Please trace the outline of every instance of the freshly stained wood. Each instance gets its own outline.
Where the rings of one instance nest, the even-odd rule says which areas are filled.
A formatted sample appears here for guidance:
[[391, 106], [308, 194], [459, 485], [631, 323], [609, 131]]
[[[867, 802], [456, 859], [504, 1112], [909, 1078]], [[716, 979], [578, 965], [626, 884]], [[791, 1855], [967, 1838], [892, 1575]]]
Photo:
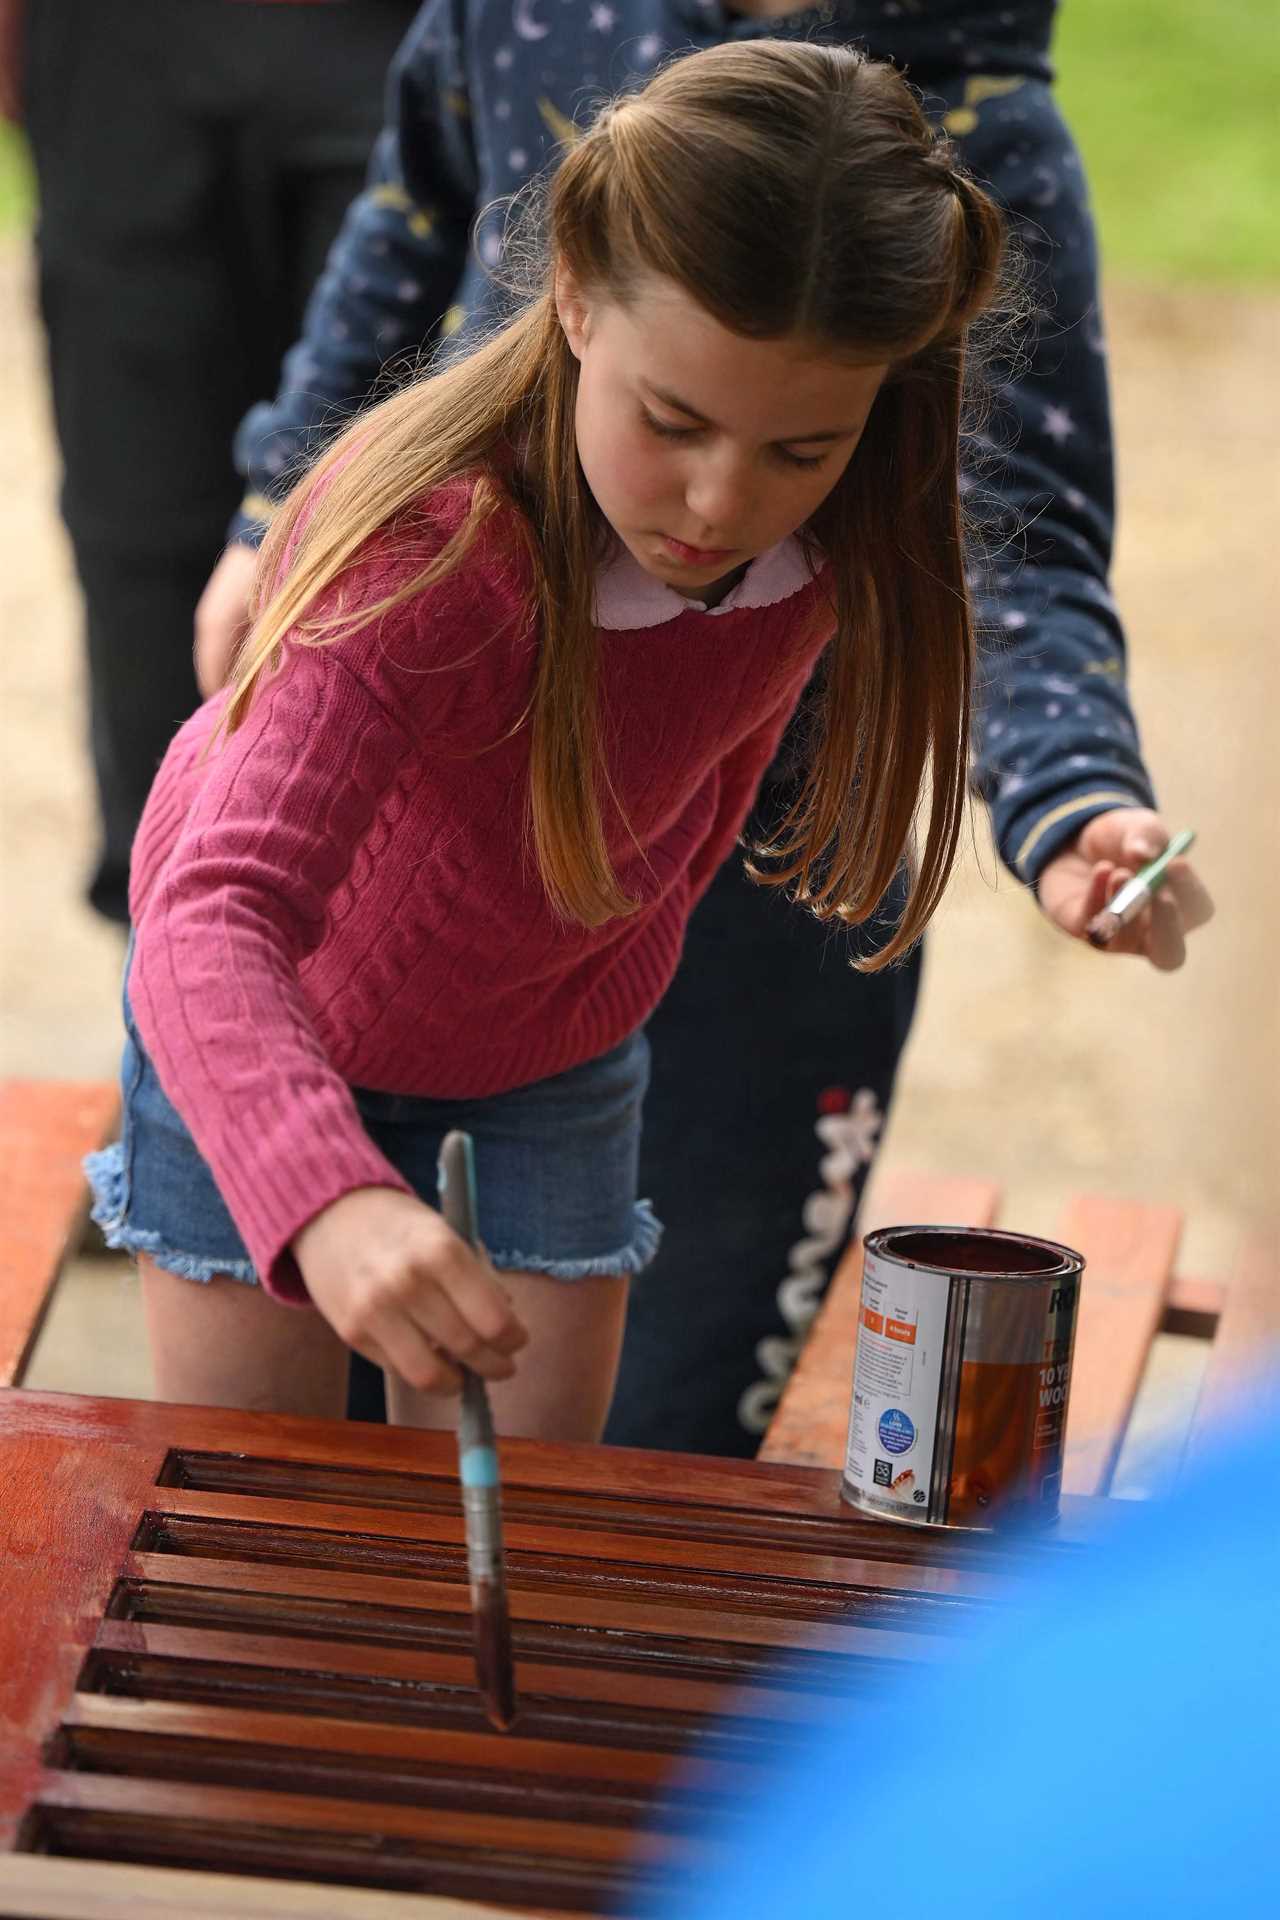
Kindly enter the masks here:
[[102, 1145], [112, 1127], [118, 1104], [116, 1088], [106, 1083], [50, 1082], [11, 1079], [0, 1082], [0, 1279], [0, 1386], [10, 1386], [20, 1377], [40, 1329], [54, 1283], [67, 1250], [84, 1222], [89, 1197], [81, 1166], [82, 1156]]
[[0, 1862], [0, 1920], [522, 1920], [512, 1907], [497, 1909], [449, 1899], [399, 1895], [299, 1881], [286, 1882], [41, 1856], [11, 1854]]
[[[489, 1730], [476, 1693], [451, 1435], [17, 1392], [0, 1399], [0, 1470], [10, 1591], [0, 1626], [0, 1818], [10, 1857], [55, 1855], [145, 1868], [254, 1875], [599, 1915], [642, 1905], [707, 1850], [699, 1835], [715, 1812], [723, 1824], [839, 1695], [846, 1714], [905, 1662], [948, 1660], [952, 1642], [999, 1604], [1017, 1555], [1006, 1541], [910, 1534], [863, 1520], [840, 1503], [836, 1475], [609, 1450], [505, 1445], [512, 1610], [522, 1712], [511, 1735]], [[1031, 1552], [1070, 1552], [1070, 1531]]]
[[[861, 1284], [862, 1249], [860, 1240], [849, 1249], [834, 1278], [759, 1451], [761, 1461], [841, 1468], [845, 1458]], [[991, 1226], [996, 1216], [1001, 1192], [993, 1182], [949, 1176], [900, 1172], [886, 1176], [864, 1230], [886, 1224]]]

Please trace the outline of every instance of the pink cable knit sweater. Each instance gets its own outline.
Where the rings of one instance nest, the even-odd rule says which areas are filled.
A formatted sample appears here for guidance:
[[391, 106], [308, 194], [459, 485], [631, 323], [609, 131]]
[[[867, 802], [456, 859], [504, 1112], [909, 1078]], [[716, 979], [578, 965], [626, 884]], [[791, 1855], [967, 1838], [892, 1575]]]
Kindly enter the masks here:
[[[538, 638], [528, 615], [529, 564], [504, 508], [454, 575], [351, 636], [319, 648], [287, 643], [283, 668], [259, 690], [244, 726], [207, 751], [224, 699], [209, 700], [179, 732], [157, 776], [134, 849], [131, 903], [137, 932], [129, 992], [139, 1029], [163, 1083], [207, 1161], [258, 1271], [279, 1298], [306, 1299], [289, 1243], [310, 1218], [346, 1192], [365, 1185], [406, 1186], [361, 1127], [350, 1086], [445, 1098], [488, 1095], [567, 1070], [612, 1048], [644, 1021], [670, 983], [691, 909], [736, 841], [760, 780], [833, 625], [823, 592], [793, 540], [759, 557], [723, 604], [709, 612], [650, 578], [624, 550], [596, 583], [602, 727], [611, 778], [636, 840], [605, 814], [615, 872], [641, 910], [591, 931], [561, 920], [546, 900], [525, 832], [530, 732], [514, 727], [529, 699]], [[377, 596], [460, 520], [466, 490], [454, 487], [429, 501], [414, 553], [382, 537], [343, 585], [347, 607]]]

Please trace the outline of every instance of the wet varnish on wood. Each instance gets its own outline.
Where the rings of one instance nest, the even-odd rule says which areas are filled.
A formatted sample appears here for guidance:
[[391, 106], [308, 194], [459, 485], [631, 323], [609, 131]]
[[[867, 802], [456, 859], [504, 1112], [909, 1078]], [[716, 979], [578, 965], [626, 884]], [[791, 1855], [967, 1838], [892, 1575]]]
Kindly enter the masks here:
[[901, 1662], [946, 1658], [949, 1630], [974, 1621], [1003, 1587], [1008, 1551], [993, 1541], [899, 1530], [859, 1519], [840, 1503], [835, 1474], [615, 1450], [510, 1444], [502, 1448], [508, 1551], [521, 1715], [509, 1736], [489, 1730], [476, 1694], [453, 1436], [19, 1391], [0, 1396], [0, 1483], [6, 1595], [0, 1622], [0, 1842], [12, 1859], [42, 1854], [171, 1869], [238, 1873], [582, 1913], [615, 1912], [703, 1852], [706, 1815], [737, 1800], [785, 1745], [802, 1738], [833, 1689], [868, 1689]]

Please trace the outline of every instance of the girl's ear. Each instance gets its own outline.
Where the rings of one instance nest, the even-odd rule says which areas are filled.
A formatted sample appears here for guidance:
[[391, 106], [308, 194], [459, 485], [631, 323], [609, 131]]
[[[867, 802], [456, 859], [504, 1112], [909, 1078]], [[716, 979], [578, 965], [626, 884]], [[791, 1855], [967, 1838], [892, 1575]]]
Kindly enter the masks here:
[[580, 360], [589, 336], [590, 326], [590, 310], [588, 302], [570, 268], [562, 261], [555, 266], [554, 295], [557, 314], [568, 344], [575, 358]]

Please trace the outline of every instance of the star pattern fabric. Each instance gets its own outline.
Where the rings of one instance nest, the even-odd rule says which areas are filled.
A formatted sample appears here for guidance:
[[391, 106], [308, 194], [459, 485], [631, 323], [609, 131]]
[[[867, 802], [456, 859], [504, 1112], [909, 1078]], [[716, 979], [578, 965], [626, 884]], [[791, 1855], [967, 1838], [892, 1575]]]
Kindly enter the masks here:
[[640, 81], [665, 57], [726, 40], [778, 36], [857, 44], [904, 67], [972, 171], [1004, 203], [1028, 267], [1034, 319], [1008, 365], [996, 367], [990, 416], [967, 444], [963, 499], [975, 529], [972, 580], [983, 628], [973, 770], [1006, 863], [1028, 883], [1092, 815], [1119, 805], [1154, 804], [1126, 686], [1125, 638], [1109, 584], [1114, 514], [1111, 430], [1095, 245], [1079, 157], [1050, 93], [1052, 0], [991, 7], [953, 0], [842, 0], [777, 19], [746, 19], [709, 0], [426, 0], [404, 41], [388, 86], [388, 120], [373, 157], [368, 188], [349, 211], [273, 400], [254, 409], [241, 425], [236, 454], [249, 488], [232, 537], [255, 537], [301, 467], [345, 417], [420, 364], [423, 351], [447, 339], [461, 346], [501, 309], [502, 201], [553, 160], [602, 95]]

